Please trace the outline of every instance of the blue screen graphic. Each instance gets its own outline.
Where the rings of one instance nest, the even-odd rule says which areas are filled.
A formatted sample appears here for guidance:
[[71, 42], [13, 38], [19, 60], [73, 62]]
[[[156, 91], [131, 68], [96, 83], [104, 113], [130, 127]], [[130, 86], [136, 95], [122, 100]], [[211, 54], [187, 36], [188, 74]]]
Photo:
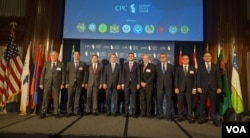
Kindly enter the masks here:
[[176, 41], [203, 41], [203, 5], [202, 0], [66, 0], [65, 9], [63, 38], [86, 39], [104, 39], [127, 40], [153, 40]]

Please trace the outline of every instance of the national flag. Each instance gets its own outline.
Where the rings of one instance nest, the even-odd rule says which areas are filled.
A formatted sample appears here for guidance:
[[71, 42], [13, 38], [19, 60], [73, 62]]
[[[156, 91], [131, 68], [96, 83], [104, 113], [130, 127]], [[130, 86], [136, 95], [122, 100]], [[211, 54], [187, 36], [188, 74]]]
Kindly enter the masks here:
[[178, 64], [180, 67], [183, 63], [182, 62], [182, 49], [180, 49], [178, 60]]
[[32, 80], [30, 91], [31, 97], [31, 108], [34, 109], [34, 108], [38, 103], [39, 88], [39, 84], [41, 72], [42, 59], [41, 58], [41, 47], [40, 45], [37, 49], [36, 56], [36, 58], [34, 70]]
[[209, 49], [208, 42], [205, 50], [205, 52], [209, 52]]
[[196, 46], [194, 46], [193, 55], [193, 65], [195, 68], [196, 70], [198, 68], [197, 57], [196, 50]]
[[74, 59], [73, 57], [75, 49], [75, 45], [73, 44], [72, 50], [71, 61], [75, 60]]
[[[211, 112], [212, 111], [211, 106], [211, 102], [209, 96], [207, 96], [206, 103], [206, 108], [208, 112]], [[208, 42], [205, 50], [205, 52], [209, 52], [209, 49]]]
[[22, 72], [23, 64], [21, 60], [17, 46], [15, 42], [15, 29], [12, 25], [11, 33], [9, 37], [7, 47], [4, 52], [3, 57], [2, 61], [1, 59], [0, 74], [0, 95], [2, 95], [2, 105], [5, 105], [8, 99], [15, 95], [19, 93], [21, 88], [21, 76]]
[[220, 51], [218, 55], [219, 55], [218, 58], [218, 64], [220, 65], [222, 78], [222, 95], [220, 100], [219, 109], [219, 113], [220, 115], [224, 115], [224, 113], [228, 110], [226, 109], [231, 108], [230, 89], [228, 81], [227, 72], [225, 67], [225, 63], [226, 64], [224, 59], [223, 50], [221, 49], [219, 49]]
[[234, 46], [233, 61], [232, 77], [231, 84], [231, 98], [232, 106], [237, 114], [240, 113], [242, 113], [244, 110], [243, 105], [243, 101], [241, 89], [240, 80], [238, 70], [238, 62], [236, 52], [236, 50]]
[[63, 60], [63, 43], [62, 41], [59, 53], [58, 59], [61, 63]]
[[50, 48], [50, 50], [47, 57], [47, 61], [51, 61], [51, 59], [50, 55], [53, 51], [53, 42]]
[[30, 43], [27, 50], [25, 59], [24, 64], [23, 70], [21, 78], [21, 97], [20, 110], [21, 114], [26, 114], [26, 109], [29, 103], [29, 95], [30, 79], [30, 67], [29, 69], [30, 61], [30, 51], [31, 43]]

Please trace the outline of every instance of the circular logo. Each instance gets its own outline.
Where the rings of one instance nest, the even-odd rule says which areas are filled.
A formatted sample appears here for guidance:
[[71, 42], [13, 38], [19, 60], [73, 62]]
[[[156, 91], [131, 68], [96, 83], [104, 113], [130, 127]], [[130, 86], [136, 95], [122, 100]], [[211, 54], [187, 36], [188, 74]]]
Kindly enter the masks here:
[[185, 25], [183, 25], [183, 27], [182, 25], [180, 29], [181, 33], [186, 34], [189, 32], [189, 27]]
[[144, 28], [140, 25], [138, 24], [133, 27], [133, 31], [135, 34], [139, 34], [142, 33], [143, 29]]
[[171, 25], [168, 30], [169, 30], [169, 33], [174, 34], [176, 34], [178, 30], [177, 27], [178, 26], [172, 25]]
[[124, 33], [128, 33], [132, 30], [131, 29], [130, 25], [126, 24], [122, 26], [122, 29]]
[[107, 25], [105, 24], [100, 24], [98, 27], [100, 33], [105, 33], [107, 30]]
[[89, 24], [88, 28], [90, 32], [95, 32], [96, 30], [96, 25], [94, 23], [90, 23], [92, 24]]
[[149, 34], [152, 34], [154, 31], [155, 30], [153, 25], [152, 24], [150, 25], [146, 25], [145, 28], [145, 32]]
[[163, 26], [159, 26], [158, 29], [159, 32], [164, 32], [164, 27]]
[[76, 27], [77, 31], [80, 32], [84, 32], [86, 28], [84, 23], [78, 23]]

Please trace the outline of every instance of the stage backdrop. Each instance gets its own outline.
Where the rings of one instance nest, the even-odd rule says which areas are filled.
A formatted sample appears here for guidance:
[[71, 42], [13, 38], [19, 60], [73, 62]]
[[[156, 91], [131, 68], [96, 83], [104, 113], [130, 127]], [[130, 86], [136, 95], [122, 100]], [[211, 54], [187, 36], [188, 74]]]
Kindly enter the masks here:
[[168, 62], [174, 64], [174, 42], [158, 41], [133, 41], [113, 40], [81, 40], [80, 43], [81, 60], [88, 64], [92, 63], [91, 62], [91, 56], [92, 54], [96, 54], [99, 56], [99, 60], [104, 64], [108, 62], [110, 53], [115, 53], [118, 57], [118, 62], [122, 64], [122, 63], [127, 61], [127, 55], [129, 52], [133, 52], [135, 56], [135, 60], [140, 63], [142, 62], [142, 57], [144, 53], [149, 54], [151, 57], [151, 62], [156, 64], [159, 60], [159, 54], [163, 52], [167, 54], [168, 56]]

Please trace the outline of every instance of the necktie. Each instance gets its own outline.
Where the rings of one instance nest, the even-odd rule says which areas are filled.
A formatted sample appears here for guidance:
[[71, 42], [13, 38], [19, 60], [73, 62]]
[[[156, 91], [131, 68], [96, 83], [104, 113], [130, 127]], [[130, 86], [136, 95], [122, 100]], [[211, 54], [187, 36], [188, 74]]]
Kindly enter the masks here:
[[115, 66], [114, 62], [113, 64], [112, 62], [112, 72], [114, 72]]
[[75, 68], [77, 72], [79, 68], [78, 62], [75, 62]]
[[184, 73], [186, 77], [187, 74], [187, 66], [185, 64], [184, 69]]
[[209, 74], [211, 69], [211, 68], [209, 63], [207, 63], [207, 70]]
[[56, 63], [52, 63], [52, 73], [56, 72], [55, 71], [55, 67], [56, 69], [55, 64]]
[[166, 71], [165, 63], [163, 63], [162, 66], [162, 71], [164, 75]]
[[145, 64], [144, 63], [143, 72], [145, 72], [147, 65]]
[[131, 73], [133, 65], [131, 61], [129, 65], [130, 71]]
[[95, 75], [96, 72], [96, 63], [94, 63], [93, 71]]

